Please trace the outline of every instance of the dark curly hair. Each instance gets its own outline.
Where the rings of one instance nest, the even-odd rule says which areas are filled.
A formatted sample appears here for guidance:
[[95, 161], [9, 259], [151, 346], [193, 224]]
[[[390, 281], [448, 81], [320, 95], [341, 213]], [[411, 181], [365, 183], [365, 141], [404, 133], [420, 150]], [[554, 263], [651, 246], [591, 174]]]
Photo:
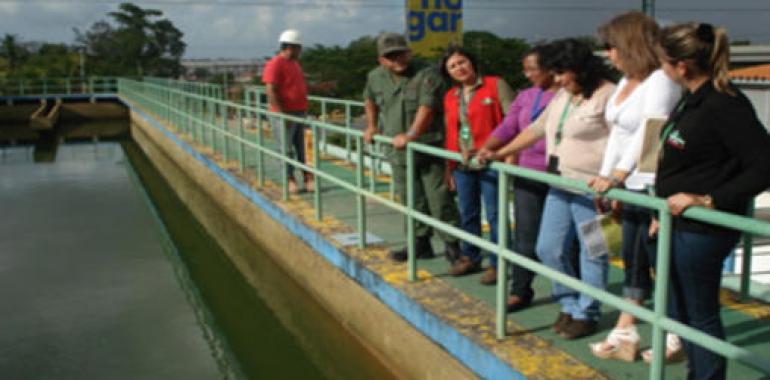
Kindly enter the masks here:
[[459, 46], [452, 45], [447, 49], [439, 63], [439, 68], [441, 75], [451, 83], [452, 79], [447, 70], [446, 65], [447, 62], [450, 57], [456, 54], [466, 57], [470, 63], [477, 77], [481, 75], [478, 68], [478, 63], [476, 58], [473, 54]]
[[567, 71], [571, 71], [575, 73], [576, 81], [581, 88], [582, 95], [586, 98], [590, 98], [595, 90], [601, 85], [602, 81], [610, 79], [609, 71], [608, 67], [604, 64], [603, 60], [595, 55], [589, 45], [579, 40], [572, 38], [553, 41], [551, 45], [551, 52], [541, 59], [541, 63], [544, 68], [560, 73]]

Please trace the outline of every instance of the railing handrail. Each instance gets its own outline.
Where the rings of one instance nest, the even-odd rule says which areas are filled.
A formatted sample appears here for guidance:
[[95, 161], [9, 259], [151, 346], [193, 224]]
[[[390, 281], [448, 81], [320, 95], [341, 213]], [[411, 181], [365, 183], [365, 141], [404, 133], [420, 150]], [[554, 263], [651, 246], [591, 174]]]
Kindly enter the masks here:
[[[651, 310], [631, 303], [607, 291], [583, 283], [578, 279], [552, 269], [540, 263], [522, 256], [508, 248], [503, 238], [496, 244], [418, 212], [408, 206], [413, 202], [410, 189], [406, 206], [393, 202], [363, 188], [362, 183], [363, 132], [315, 120], [310, 120], [268, 111], [264, 109], [167, 87], [157, 84], [119, 79], [120, 93], [132, 93], [135, 97], [172, 117], [189, 117], [170, 103], [159, 105], [159, 101], [194, 100], [207, 103], [209, 107], [220, 106], [251, 115], [274, 117], [284, 121], [302, 122], [312, 127], [314, 135], [318, 129], [326, 129], [355, 138], [358, 166], [355, 186], [320, 170], [316, 159], [313, 166], [288, 158], [280, 153], [261, 145], [261, 128], [258, 128], [258, 143], [242, 137], [242, 130], [237, 134], [210, 121], [197, 121], [202, 125], [240, 144], [256, 149], [259, 154], [266, 154], [283, 162], [311, 172], [320, 179], [327, 180], [357, 194], [359, 199], [359, 215], [366, 212], [361, 200], [367, 197], [406, 215], [410, 224], [418, 220], [486, 250], [497, 253], [503, 265], [499, 271], [503, 275], [505, 262], [510, 261], [631, 314], [653, 324], [653, 348], [656, 353], [650, 374], [651, 378], [662, 378], [664, 346], [663, 329], [668, 330], [729, 358], [735, 359], [770, 374], [770, 360], [746, 349], [716, 338], [665, 316], [671, 224], [672, 219], [665, 199], [618, 189], [612, 190], [602, 196], [658, 211], [660, 219], [659, 244], [659, 265], [655, 293], [655, 309]], [[730, 228], [752, 234], [770, 236], [770, 223], [753, 218], [693, 206], [682, 215], [687, 218]], [[595, 194], [584, 182], [534, 170], [493, 162], [489, 167], [499, 172], [502, 184], [510, 176], [519, 176], [557, 187], [566, 188], [588, 194]], [[412, 171], [412, 158], [415, 151], [450, 160], [461, 161], [461, 156], [457, 153], [418, 143], [410, 143], [407, 147], [407, 168]], [[505, 313], [501, 311], [501, 296], [505, 291], [504, 281], [498, 281], [497, 312], [498, 336], [505, 333]], [[413, 239], [410, 239], [409, 270], [412, 279], [415, 269]], [[359, 217], [360, 244], [365, 244], [365, 226]], [[164, 94], [162, 99], [155, 99], [144, 93], [147, 89]], [[507, 199], [507, 186], [499, 186], [500, 199]], [[315, 192], [317, 216], [320, 208], [320, 195], [317, 187]], [[375, 136], [376, 141], [388, 143], [392, 140], [384, 136]], [[142, 86], [142, 93], [133, 90], [131, 86]], [[284, 197], [289, 197], [284, 176]], [[499, 215], [502, 221], [506, 221], [507, 212]], [[499, 223], [501, 229], [507, 227], [508, 223]]]

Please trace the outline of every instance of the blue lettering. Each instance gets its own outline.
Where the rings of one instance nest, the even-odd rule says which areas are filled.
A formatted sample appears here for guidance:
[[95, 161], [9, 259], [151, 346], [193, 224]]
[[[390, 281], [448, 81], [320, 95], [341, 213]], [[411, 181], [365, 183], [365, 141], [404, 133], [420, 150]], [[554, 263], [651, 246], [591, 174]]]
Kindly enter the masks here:
[[425, 12], [410, 11], [408, 17], [409, 41], [413, 42], [422, 40], [425, 36]]
[[428, 17], [428, 24], [431, 31], [436, 32], [446, 32], [448, 24], [447, 18], [448, 14], [441, 12], [431, 12]]
[[444, 4], [447, 9], [456, 10], [461, 10], [462, 8], [462, 0], [444, 0]]

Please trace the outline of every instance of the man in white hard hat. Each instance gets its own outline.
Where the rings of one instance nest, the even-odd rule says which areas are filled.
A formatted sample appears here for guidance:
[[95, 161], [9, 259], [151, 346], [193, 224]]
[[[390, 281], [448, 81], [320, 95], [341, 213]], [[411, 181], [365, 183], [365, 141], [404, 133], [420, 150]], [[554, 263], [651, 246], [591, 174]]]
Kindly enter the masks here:
[[[307, 90], [303, 72], [298, 60], [302, 46], [301, 35], [297, 30], [287, 29], [279, 36], [280, 50], [265, 66], [262, 79], [266, 86], [266, 91], [270, 110], [304, 118], [308, 109]], [[270, 118], [274, 136], [283, 153], [301, 162], [305, 163], [304, 140], [304, 125], [290, 121], [286, 121], [284, 126], [286, 130], [286, 141], [282, 141], [281, 121], [277, 118]], [[299, 192], [294, 173], [294, 168], [291, 164], [287, 166], [289, 192], [295, 193]], [[304, 186], [307, 191], [312, 191], [314, 187], [312, 173], [304, 172]]]

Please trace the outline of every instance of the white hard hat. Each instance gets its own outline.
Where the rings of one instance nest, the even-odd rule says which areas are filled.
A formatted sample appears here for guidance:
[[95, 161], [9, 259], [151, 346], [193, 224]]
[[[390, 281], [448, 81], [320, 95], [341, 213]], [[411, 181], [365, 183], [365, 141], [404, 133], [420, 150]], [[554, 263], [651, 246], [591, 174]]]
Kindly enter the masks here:
[[294, 29], [287, 29], [281, 33], [279, 38], [279, 42], [289, 44], [300, 45], [302, 44], [300, 32]]

